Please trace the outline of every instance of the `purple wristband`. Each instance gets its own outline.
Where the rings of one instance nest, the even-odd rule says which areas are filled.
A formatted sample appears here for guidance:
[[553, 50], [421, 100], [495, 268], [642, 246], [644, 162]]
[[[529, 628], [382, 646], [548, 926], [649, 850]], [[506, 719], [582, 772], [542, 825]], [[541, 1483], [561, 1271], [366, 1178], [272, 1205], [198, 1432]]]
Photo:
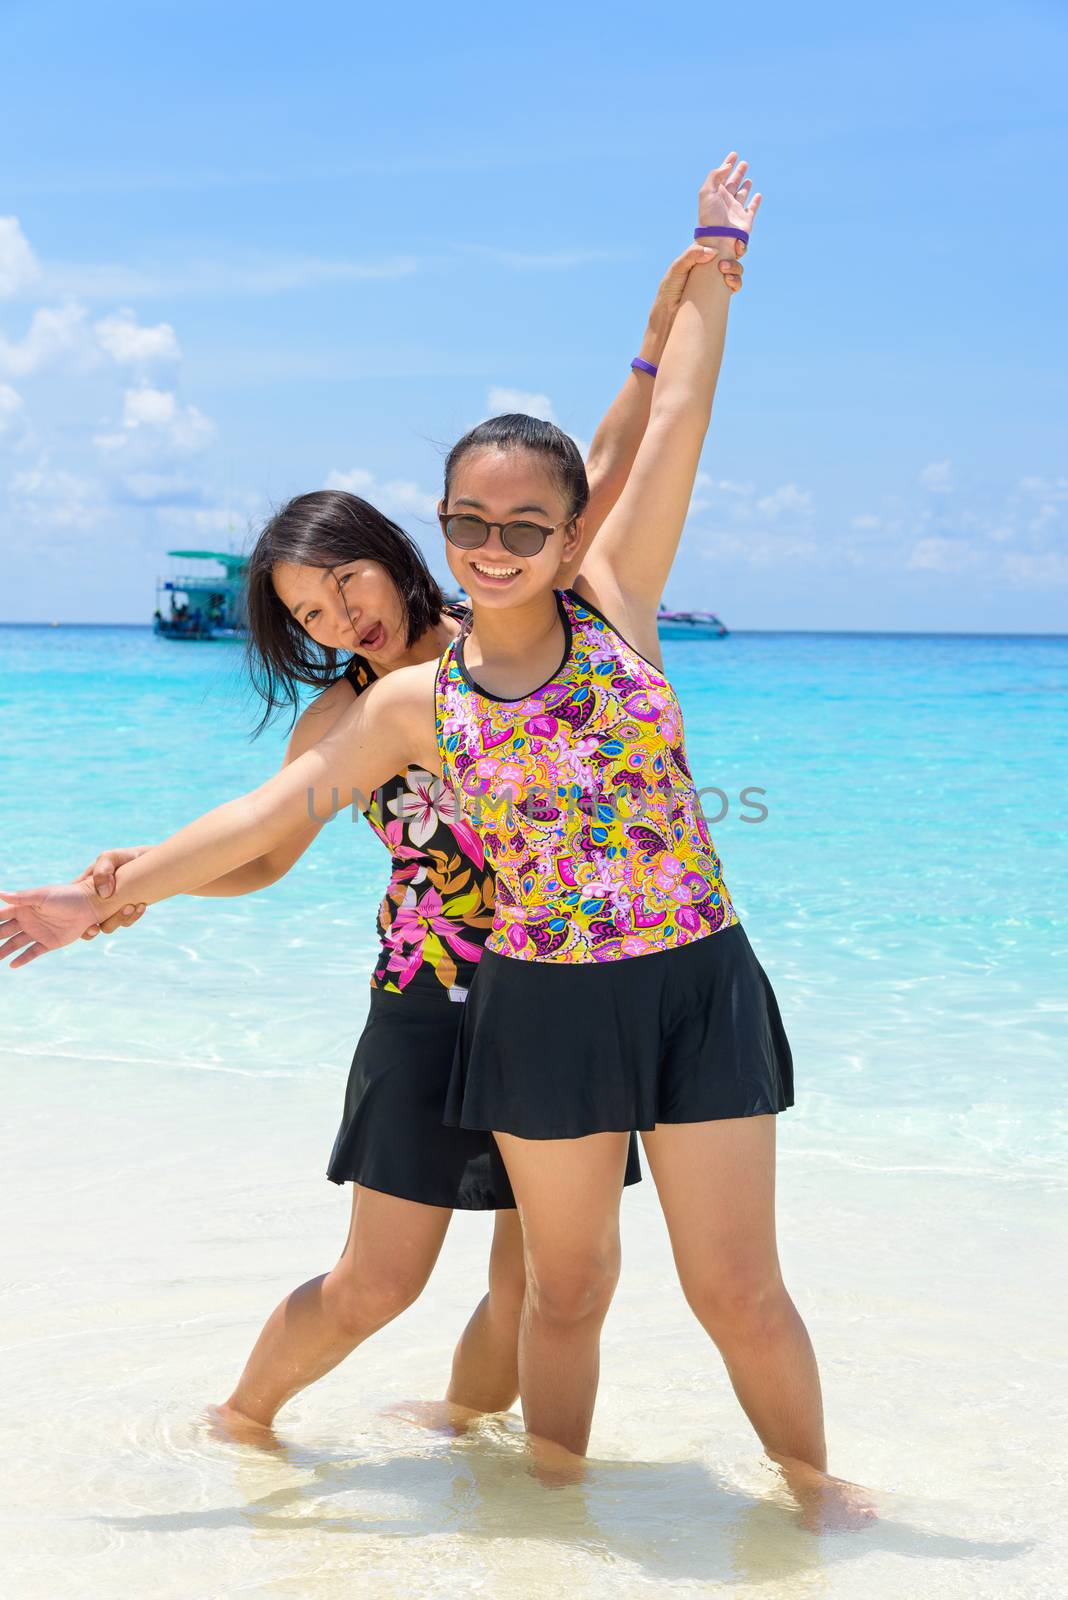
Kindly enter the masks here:
[[656, 366], [646, 361], [640, 357], [635, 357], [631, 363], [631, 368], [637, 370], [644, 372], [655, 378], [658, 370]]
[[706, 226], [695, 228], [694, 233], [695, 240], [705, 237], [719, 236], [724, 237], [731, 237], [748, 243], [750, 236], [748, 231], [726, 226]]

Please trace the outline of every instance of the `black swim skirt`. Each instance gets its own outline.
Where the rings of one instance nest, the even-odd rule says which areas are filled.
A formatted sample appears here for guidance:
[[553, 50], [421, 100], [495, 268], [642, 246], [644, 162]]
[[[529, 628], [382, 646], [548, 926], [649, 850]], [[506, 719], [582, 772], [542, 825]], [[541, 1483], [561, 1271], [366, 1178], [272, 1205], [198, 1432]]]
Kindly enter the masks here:
[[[496, 1144], [488, 1133], [443, 1125], [446, 1095], [464, 1004], [437, 997], [411, 996], [373, 988], [366, 1023], [355, 1050], [349, 1075], [343, 1117], [326, 1172], [333, 1183], [355, 1182], [366, 1187], [419, 1203], [468, 1210], [512, 1209], [516, 1202]], [[636, 1138], [631, 1140], [626, 1183], [640, 1182], [641, 1172]]]
[[659, 1123], [699, 1122], [779, 1112], [793, 1104], [793, 1059], [773, 990], [740, 922], [674, 950], [598, 963], [571, 964], [525, 961], [484, 951], [465, 1003], [446, 1102], [446, 1122], [460, 1129], [499, 1131], [530, 1139], [577, 1138], [601, 1131], [651, 1129]]

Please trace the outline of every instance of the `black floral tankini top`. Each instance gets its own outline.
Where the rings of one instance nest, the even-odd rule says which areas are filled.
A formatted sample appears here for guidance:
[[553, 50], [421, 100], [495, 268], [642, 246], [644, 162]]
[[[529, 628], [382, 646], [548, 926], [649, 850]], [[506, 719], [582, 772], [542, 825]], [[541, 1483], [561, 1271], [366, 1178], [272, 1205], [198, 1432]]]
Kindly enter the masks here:
[[[381, 942], [371, 979], [371, 988], [450, 1000], [463, 1000], [492, 927], [495, 904], [494, 879], [478, 835], [465, 820], [452, 789], [440, 778], [413, 764], [374, 791], [364, 817], [392, 854], [392, 874], [376, 920]], [[358, 696], [377, 676], [367, 659], [355, 654], [344, 672]], [[444, 612], [459, 622], [467, 615], [465, 606], [449, 604]]]

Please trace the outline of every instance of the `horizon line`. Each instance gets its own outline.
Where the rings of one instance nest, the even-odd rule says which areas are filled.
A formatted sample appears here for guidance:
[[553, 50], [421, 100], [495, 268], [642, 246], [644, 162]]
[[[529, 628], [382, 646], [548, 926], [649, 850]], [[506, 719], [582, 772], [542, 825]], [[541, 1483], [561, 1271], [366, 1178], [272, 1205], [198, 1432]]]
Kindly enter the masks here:
[[[1019, 638], [1068, 640], [1068, 632], [1019, 630], [998, 632], [972, 629], [822, 629], [785, 627], [781, 628], [730, 628], [727, 635], [797, 635], [819, 637], [858, 637], [997, 638]], [[153, 623], [109, 621], [68, 621], [61, 619], [18, 621], [0, 619], [0, 628], [118, 628], [153, 632]], [[189, 642], [229, 642], [233, 641], [194, 640]], [[669, 640], [664, 643], [685, 643], [685, 640]], [[719, 642], [698, 640], [693, 642]]]

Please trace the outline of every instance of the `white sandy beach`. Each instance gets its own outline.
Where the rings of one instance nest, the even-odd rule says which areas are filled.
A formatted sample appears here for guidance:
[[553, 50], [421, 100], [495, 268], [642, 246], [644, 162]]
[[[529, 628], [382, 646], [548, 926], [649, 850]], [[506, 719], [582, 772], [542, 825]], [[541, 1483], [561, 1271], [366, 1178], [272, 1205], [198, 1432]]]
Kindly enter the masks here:
[[352, 1585], [371, 1600], [472, 1594], [594, 1597], [673, 1593], [843, 1597], [1057, 1596], [1065, 1557], [1063, 1432], [1063, 1304], [1049, 1298], [1064, 1232], [1027, 1183], [977, 1184], [965, 1174], [880, 1169], [805, 1153], [801, 1122], [784, 1120], [780, 1209], [785, 1267], [822, 1358], [834, 1471], [876, 1488], [882, 1520], [866, 1531], [812, 1536], [766, 1468], [716, 1359], [680, 1298], [650, 1183], [626, 1198], [623, 1279], [607, 1325], [602, 1384], [587, 1485], [549, 1491], [529, 1476], [515, 1418], [490, 1421], [464, 1441], [426, 1432], [384, 1410], [394, 1402], [442, 1393], [454, 1336], [482, 1289], [488, 1221], [458, 1217], [430, 1293], [410, 1312], [281, 1414], [278, 1456], [216, 1441], [201, 1421], [204, 1405], [224, 1397], [267, 1311], [290, 1286], [330, 1264], [343, 1238], [348, 1193], [316, 1178], [338, 1102], [329, 1080], [178, 1069], [154, 1075], [119, 1063], [21, 1058], [8, 1064], [15, 1102], [5, 1132], [4, 1449], [6, 1480], [2, 1541], [6, 1592], [25, 1600], [151, 1593], [180, 1600], [223, 1595], [334, 1596]]

